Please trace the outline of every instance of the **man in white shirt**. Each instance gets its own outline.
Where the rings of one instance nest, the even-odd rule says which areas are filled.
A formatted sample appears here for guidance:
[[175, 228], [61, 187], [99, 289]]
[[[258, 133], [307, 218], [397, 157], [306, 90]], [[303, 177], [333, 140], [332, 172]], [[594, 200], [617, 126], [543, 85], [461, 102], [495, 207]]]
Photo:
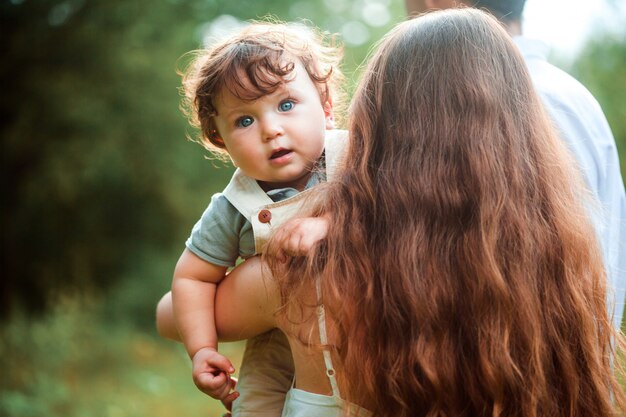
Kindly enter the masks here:
[[599, 207], [594, 207], [590, 210], [602, 250], [612, 294], [613, 324], [619, 329], [622, 319], [626, 289], [626, 198], [615, 141], [602, 110], [596, 100], [586, 88], [571, 76], [546, 61], [548, 49], [545, 44], [522, 36], [521, 17], [526, 0], [405, 0], [408, 14], [416, 14], [431, 9], [445, 9], [463, 5], [486, 9], [500, 20], [520, 50], [526, 62], [535, 87], [561, 136], [575, 157], [590, 189], [599, 203]]

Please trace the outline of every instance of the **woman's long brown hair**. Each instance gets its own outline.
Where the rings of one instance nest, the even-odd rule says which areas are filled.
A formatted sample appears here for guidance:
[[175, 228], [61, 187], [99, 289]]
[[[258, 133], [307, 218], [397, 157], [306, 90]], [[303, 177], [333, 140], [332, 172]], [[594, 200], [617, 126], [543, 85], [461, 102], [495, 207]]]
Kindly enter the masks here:
[[606, 277], [594, 231], [585, 210], [587, 195], [568, 153], [556, 135], [534, 91], [524, 63], [508, 35], [491, 16], [472, 8], [432, 13], [398, 25], [377, 48], [355, 94], [350, 113], [350, 144], [343, 171], [336, 182], [328, 184], [314, 211], [331, 219], [328, 237], [307, 260], [291, 264], [291, 273], [278, 278], [286, 306], [298, 304], [315, 280], [320, 278], [324, 304], [332, 321], [334, 353], [344, 398], [370, 408], [376, 416], [615, 416], [615, 403], [623, 407], [623, 395], [612, 369], [613, 345], [622, 341], [611, 326], [606, 301]]

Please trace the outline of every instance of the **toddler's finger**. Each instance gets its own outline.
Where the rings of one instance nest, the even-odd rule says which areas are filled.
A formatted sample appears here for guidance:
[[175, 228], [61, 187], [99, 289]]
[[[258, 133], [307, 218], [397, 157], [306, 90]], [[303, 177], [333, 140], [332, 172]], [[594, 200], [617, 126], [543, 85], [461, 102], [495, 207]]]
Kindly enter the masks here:
[[288, 259], [288, 258], [284, 251], [281, 248], [276, 255], [276, 259], [281, 263], [286, 263]]
[[232, 411], [232, 405], [233, 401], [237, 399], [240, 395], [238, 391], [233, 391], [224, 398], [221, 401], [226, 409], [229, 411]]
[[298, 256], [298, 249], [300, 245], [301, 239], [301, 235], [299, 234], [296, 234], [292, 235], [288, 242], [287, 253], [288, 253], [293, 256]]
[[228, 358], [222, 355], [217, 355], [210, 360], [210, 365], [215, 367], [224, 372], [231, 374], [235, 372], [235, 370], [232, 364]]
[[223, 401], [227, 398], [228, 398], [231, 393], [231, 387], [230, 383], [227, 382], [227, 383], [218, 389], [215, 393], [215, 398], [219, 398], [222, 402]]
[[217, 390], [219, 390], [224, 386], [228, 386], [228, 377], [225, 373], [221, 372], [219, 374], [215, 375], [211, 373], [205, 373], [207, 372], [194, 375], [194, 382], [197, 387], [202, 391], [214, 397], [213, 393]]
[[316, 235], [308, 235], [304, 237], [303, 237], [300, 243], [299, 251], [299, 255], [303, 256], [310, 252], [314, 245], [322, 239], [318, 236]]

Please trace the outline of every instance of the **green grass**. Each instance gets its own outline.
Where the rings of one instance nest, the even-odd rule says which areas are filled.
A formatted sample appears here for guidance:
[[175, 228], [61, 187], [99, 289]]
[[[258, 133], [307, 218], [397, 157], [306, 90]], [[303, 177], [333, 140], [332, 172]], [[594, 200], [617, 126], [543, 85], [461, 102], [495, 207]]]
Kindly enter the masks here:
[[[10, 417], [61, 416], [65, 417], [184, 416], [222, 416], [222, 405], [198, 391], [191, 380], [190, 361], [181, 345], [162, 340], [151, 330], [138, 330], [136, 326], [119, 321], [109, 322], [102, 303], [89, 300], [66, 299], [59, 302], [54, 310], [44, 317], [33, 320], [18, 316], [0, 327], [0, 364], [2, 371], [0, 381], [0, 415]], [[241, 359], [242, 343], [221, 345], [221, 350], [231, 358], [237, 368]]]

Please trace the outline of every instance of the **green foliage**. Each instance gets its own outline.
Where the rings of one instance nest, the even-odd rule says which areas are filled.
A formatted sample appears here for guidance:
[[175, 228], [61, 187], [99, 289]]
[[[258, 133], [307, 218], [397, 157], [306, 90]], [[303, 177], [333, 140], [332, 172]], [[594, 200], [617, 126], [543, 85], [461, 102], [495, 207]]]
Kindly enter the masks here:
[[[8, 59], [2, 59], [2, 78], [11, 80], [11, 88], [6, 91], [2, 111], [9, 123], [2, 126], [3, 154], [3, 250], [4, 287], [2, 305], [5, 309], [14, 304], [25, 304], [30, 310], [44, 306], [50, 290], [88, 286], [106, 288], [145, 251], [166, 251], [182, 239], [179, 224], [189, 224], [188, 205], [202, 205], [192, 197], [179, 191], [191, 186], [186, 170], [209, 171], [201, 152], [184, 141], [185, 123], [178, 111], [177, 79], [174, 69], [177, 56], [194, 46], [190, 39], [185, 42], [173, 33], [167, 21], [174, 8], [169, 3], [92, 1], [59, 3], [42, 1], [3, 6], [8, 21], [2, 41]], [[61, 25], [50, 24], [55, 9], [70, 4], [67, 20]], [[195, 187], [210, 194], [214, 187], [199, 184], [197, 174]]]
[[[0, 415], [8, 417], [73, 417], [176, 416], [205, 415], [220, 416], [224, 411], [220, 403], [207, 397], [196, 389], [191, 378], [190, 363], [182, 346], [161, 340], [152, 332], [139, 331], [135, 328], [111, 321], [100, 303], [89, 296], [80, 301], [66, 298], [59, 301], [46, 317], [32, 321], [24, 317], [16, 317], [0, 329], [0, 367], [4, 370], [0, 379]], [[241, 357], [242, 344], [224, 344], [220, 349], [235, 361], [237, 368]]]

